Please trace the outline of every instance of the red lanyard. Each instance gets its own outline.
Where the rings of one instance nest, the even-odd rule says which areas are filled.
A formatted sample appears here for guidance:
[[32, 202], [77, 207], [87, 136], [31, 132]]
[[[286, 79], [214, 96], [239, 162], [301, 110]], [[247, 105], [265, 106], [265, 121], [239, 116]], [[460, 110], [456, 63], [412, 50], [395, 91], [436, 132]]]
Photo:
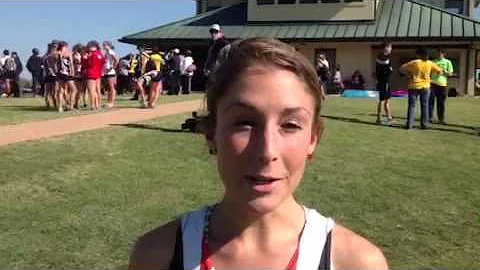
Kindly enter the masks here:
[[[211, 215], [216, 206], [216, 205], [207, 208], [205, 216], [205, 221], [203, 235], [202, 237], [201, 254], [200, 270], [215, 270], [211, 257], [211, 254], [209, 249], [208, 242], [209, 231], [210, 227]], [[287, 266], [287, 270], [296, 270], [299, 252], [300, 237], [296, 249], [294, 253]]]

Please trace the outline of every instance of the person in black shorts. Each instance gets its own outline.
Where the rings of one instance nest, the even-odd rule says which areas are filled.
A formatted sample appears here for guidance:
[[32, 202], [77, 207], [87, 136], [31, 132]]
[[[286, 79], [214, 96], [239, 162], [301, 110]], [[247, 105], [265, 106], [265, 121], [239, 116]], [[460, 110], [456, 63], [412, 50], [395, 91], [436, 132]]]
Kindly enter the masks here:
[[58, 74], [57, 72], [58, 85], [56, 98], [58, 103], [58, 111], [63, 113], [64, 107], [70, 110], [74, 110], [74, 105], [77, 93], [77, 88], [75, 82], [73, 60], [72, 54], [68, 46], [68, 43], [64, 41], [60, 41], [57, 48], [57, 55]]
[[377, 105], [377, 118], [376, 122], [379, 124], [382, 124], [381, 114], [383, 106], [384, 110], [387, 119], [387, 123], [390, 124], [394, 121], [391, 112], [389, 102], [391, 95], [390, 83], [392, 71], [391, 59], [390, 57], [392, 49], [392, 43], [382, 43], [383, 52], [378, 55], [376, 61], [376, 70], [377, 90], [379, 93], [379, 101]]
[[47, 54], [43, 58], [43, 62], [44, 84], [45, 90], [44, 95], [46, 107], [50, 107], [50, 100], [53, 104], [53, 107], [57, 107], [57, 101], [55, 95], [56, 90], [57, 92], [58, 85], [57, 80], [58, 66], [57, 61], [58, 55], [57, 51], [58, 43], [53, 42], [48, 44]]

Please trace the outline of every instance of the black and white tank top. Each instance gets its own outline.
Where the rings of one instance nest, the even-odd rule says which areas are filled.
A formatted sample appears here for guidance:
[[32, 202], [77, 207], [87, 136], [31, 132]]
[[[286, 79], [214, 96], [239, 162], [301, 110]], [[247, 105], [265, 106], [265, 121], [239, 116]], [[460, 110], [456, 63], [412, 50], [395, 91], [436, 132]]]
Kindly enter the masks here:
[[[333, 219], [325, 217], [315, 210], [311, 209], [305, 207], [306, 219], [304, 230], [300, 239], [299, 252], [297, 264], [297, 270], [328, 269], [334, 269], [332, 261], [330, 257], [331, 243], [331, 233], [335, 223]], [[202, 209], [188, 213], [181, 218], [181, 226], [178, 227], [174, 255], [169, 269], [200, 270], [201, 255], [202, 251], [201, 245], [204, 228], [204, 222], [207, 207]]]
[[58, 61], [58, 66], [59, 74], [63, 75], [64, 76], [70, 76], [71, 72], [72, 64], [69, 57], [65, 57], [59, 56]]

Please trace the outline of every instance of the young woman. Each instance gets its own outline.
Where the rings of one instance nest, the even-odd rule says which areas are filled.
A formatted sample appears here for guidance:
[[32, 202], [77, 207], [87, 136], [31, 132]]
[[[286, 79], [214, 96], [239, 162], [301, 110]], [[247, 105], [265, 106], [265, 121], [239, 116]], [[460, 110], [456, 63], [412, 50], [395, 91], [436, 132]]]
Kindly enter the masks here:
[[153, 52], [150, 56], [150, 60], [154, 65], [155, 69], [152, 72], [151, 78], [152, 83], [150, 92], [148, 100], [148, 108], [155, 108], [157, 101], [159, 96], [162, 91], [162, 87], [163, 75], [162, 70], [165, 64], [162, 54], [159, 48], [154, 48]]
[[340, 67], [341, 66], [337, 65], [335, 73], [333, 77], [333, 82], [339, 94], [342, 94], [344, 90], [344, 87], [343, 80], [341, 72]]
[[326, 99], [326, 87], [329, 80], [330, 74], [330, 68], [329, 63], [324, 54], [319, 54], [316, 60], [316, 64], [315, 66], [318, 79], [320, 86], [320, 90], [322, 95], [322, 99]]
[[46, 107], [49, 108], [50, 106], [50, 100], [53, 104], [53, 107], [57, 107], [57, 102], [55, 93], [57, 92], [58, 85], [57, 81], [57, 77], [58, 69], [57, 60], [58, 56], [57, 49], [58, 44], [52, 42], [48, 44], [47, 50], [47, 54], [43, 57], [44, 79], [44, 85], [45, 91], [44, 95]]
[[359, 70], [355, 70], [351, 77], [351, 88], [354, 89], [358, 89], [362, 90], [365, 89], [365, 80], [363, 76]]
[[90, 100], [90, 105], [92, 110], [97, 110], [100, 108], [101, 94], [101, 80], [103, 68], [105, 63], [105, 59], [100, 50], [100, 47], [97, 41], [91, 41], [87, 43], [88, 54], [84, 62], [85, 68], [85, 77], [87, 81], [87, 89], [89, 90]]
[[137, 74], [138, 78], [136, 82], [136, 87], [138, 92], [139, 98], [140, 103], [143, 108], [147, 108], [149, 106], [147, 98], [147, 92], [145, 88], [151, 88], [152, 75], [156, 72], [156, 67], [153, 61], [150, 60], [150, 55], [147, 51], [143, 51], [140, 56], [139, 66], [137, 66]]
[[119, 60], [114, 51], [114, 47], [110, 41], [103, 41], [103, 48], [105, 52], [104, 76], [107, 86], [108, 95], [107, 96], [107, 108], [113, 108], [116, 96], [116, 89], [117, 79], [116, 68], [118, 65]]
[[3, 94], [2, 92], [2, 97], [10, 97], [15, 91], [15, 82], [16, 76], [15, 72], [17, 67], [16, 68], [16, 63], [12, 52], [11, 56], [9, 50], [4, 50], [3, 53], [3, 57], [0, 57], [0, 73], [1, 77], [0, 80], [3, 80], [5, 84], [5, 90]]
[[135, 245], [128, 269], [386, 269], [388, 265], [381, 251], [367, 240], [319, 213], [297, 202], [293, 194], [300, 183], [307, 163], [313, 156], [323, 128], [320, 117], [321, 97], [317, 76], [314, 68], [305, 57], [288, 45], [273, 39], [249, 39], [233, 43], [228, 57], [216, 70], [207, 92], [206, 138], [212, 152], [216, 153], [219, 174], [225, 188], [224, 196], [218, 203], [187, 214], [142, 236]]
[[59, 112], [63, 112], [63, 105], [65, 104], [69, 110], [74, 110], [74, 105], [77, 93], [77, 88], [74, 79], [74, 64], [72, 54], [68, 47], [68, 43], [63, 41], [62, 40], [59, 44], [57, 49], [58, 53], [58, 74], [59, 86], [57, 89], [57, 101], [59, 102], [58, 107]]
[[84, 68], [82, 64], [83, 60], [87, 55], [87, 51], [85, 47], [81, 44], [76, 44], [73, 48], [73, 60], [74, 78], [77, 90], [77, 94], [75, 97], [74, 107], [77, 109], [79, 108], [79, 101], [81, 97], [84, 109], [88, 106], [87, 103], [87, 99], [86, 95], [87, 95], [85, 78], [84, 73]]
[[117, 94], [122, 95], [127, 92], [131, 92], [131, 86], [129, 78], [130, 62], [130, 60], [133, 55], [134, 54], [129, 54], [119, 59], [119, 63], [117, 69]]
[[186, 50], [185, 53], [185, 57], [184, 57], [181, 65], [182, 77], [182, 94], [190, 94], [192, 86], [192, 80], [194, 73], [196, 70], [196, 65], [194, 64], [194, 60], [192, 56], [192, 51], [190, 50]]

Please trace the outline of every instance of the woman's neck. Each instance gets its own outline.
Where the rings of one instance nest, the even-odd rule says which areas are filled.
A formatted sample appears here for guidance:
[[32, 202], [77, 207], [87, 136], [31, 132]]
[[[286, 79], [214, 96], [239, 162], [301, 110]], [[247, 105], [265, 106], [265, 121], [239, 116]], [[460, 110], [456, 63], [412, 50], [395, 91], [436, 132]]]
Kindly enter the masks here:
[[224, 199], [215, 209], [211, 219], [212, 234], [211, 236], [215, 242], [222, 244], [235, 240], [247, 244], [264, 243], [268, 245], [269, 239], [276, 239], [281, 238], [278, 233], [281, 232], [285, 238], [297, 237], [302, 230], [305, 223], [305, 212], [303, 207], [295, 201], [293, 197], [280, 204], [275, 210], [268, 213], [259, 213], [253, 210], [246, 205], [239, 206]]

